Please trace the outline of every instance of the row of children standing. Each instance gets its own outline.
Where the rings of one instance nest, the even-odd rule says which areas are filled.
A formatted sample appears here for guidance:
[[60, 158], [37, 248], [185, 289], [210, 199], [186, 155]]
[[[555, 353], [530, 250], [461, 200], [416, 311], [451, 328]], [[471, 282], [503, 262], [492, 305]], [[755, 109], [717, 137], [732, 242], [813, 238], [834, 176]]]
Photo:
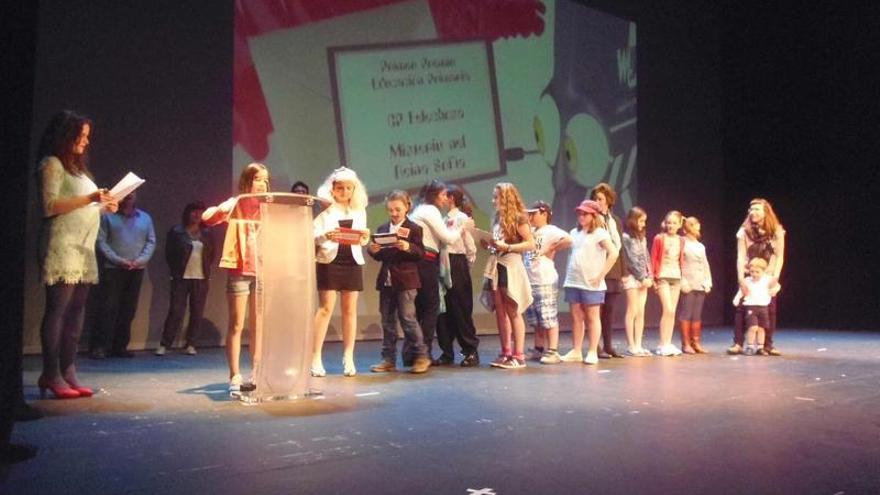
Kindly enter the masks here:
[[[671, 341], [675, 307], [681, 290], [688, 294], [681, 341], [685, 352], [700, 352], [700, 309], [711, 282], [696, 219], [685, 221], [686, 238], [677, 235], [682, 219], [678, 212], [670, 212], [663, 221], [664, 232], [656, 237], [649, 257], [645, 236], [646, 214], [637, 206], [628, 213], [625, 230], [610, 212], [616, 196], [609, 184], [599, 184], [577, 208], [578, 224], [569, 234], [551, 224], [552, 212], [548, 204], [540, 201], [527, 210], [516, 187], [509, 183], [498, 183], [493, 192], [494, 219], [491, 233], [480, 243], [489, 252], [481, 301], [495, 313], [502, 352], [490, 365], [511, 370], [526, 366], [525, 337], [526, 321], [537, 329], [535, 350], [546, 365], [570, 360], [596, 364], [599, 358], [624, 357], [611, 346], [610, 317], [621, 292], [626, 292], [627, 355], [649, 356], [642, 344], [647, 289], [654, 285], [664, 307], [658, 355], [675, 355], [681, 352]], [[472, 316], [472, 293], [470, 269], [477, 257], [469, 202], [461, 189], [433, 179], [421, 191], [421, 203], [414, 209], [406, 191], [392, 191], [384, 202], [390, 220], [376, 229], [376, 234], [395, 234], [393, 242], [380, 244], [366, 229], [367, 192], [354, 170], [343, 167], [333, 171], [316, 193], [330, 205], [314, 219], [319, 306], [315, 316], [315, 340], [311, 373], [318, 378], [326, 374], [322, 357], [323, 342], [337, 298], [341, 300], [344, 376], [357, 375], [354, 353], [358, 295], [363, 289], [364, 246], [370, 256], [382, 263], [374, 286], [380, 295], [383, 342], [382, 359], [370, 368], [377, 373], [397, 370], [397, 327], [404, 329], [402, 364], [421, 374], [432, 366], [455, 364], [454, 341], [461, 347], [461, 366], [479, 366], [478, 339]], [[238, 352], [246, 307], [258, 289], [248, 268], [247, 240], [228, 250], [226, 267], [231, 269], [229, 282], [230, 326], [227, 338], [231, 390], [243, 382], [238, 370]], [[556, 253], [571, 248], [563, 286], [573, 317], [572, 349], [564, 355], [559, 354]], [[243, 171], [239, 193], [268, 191], [268, 169], [254, 163]], [[213, 223], [227, 219], [232, 200], [206, 211], [205, 219]], [[431, 358], [435, 335], [441, 351], [437, 359]], [[586, 357], [582, 351], [585, 333], [589, 339]], [[234, 236], [243, 240], [252, 237], [247, 231]], [[260, 324], [252, 320], [251, 330]], [[260, 355], [251, 348], [252, 357]]]

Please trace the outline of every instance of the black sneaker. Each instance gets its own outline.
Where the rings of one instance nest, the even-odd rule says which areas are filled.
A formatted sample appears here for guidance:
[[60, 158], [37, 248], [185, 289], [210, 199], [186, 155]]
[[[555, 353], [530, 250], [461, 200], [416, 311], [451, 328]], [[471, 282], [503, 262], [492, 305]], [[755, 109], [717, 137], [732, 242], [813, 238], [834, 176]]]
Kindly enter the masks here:
[[478, 367], [480, 363], [479, 355], [476, 353], [472, 353], [474, 354], [469, 354], [464, 356], [460, 363], [460, 367]]
[[432, 366], [450, 366], [455, 364], [453, 357], [443, 354], [439, 358], [432, 360]]

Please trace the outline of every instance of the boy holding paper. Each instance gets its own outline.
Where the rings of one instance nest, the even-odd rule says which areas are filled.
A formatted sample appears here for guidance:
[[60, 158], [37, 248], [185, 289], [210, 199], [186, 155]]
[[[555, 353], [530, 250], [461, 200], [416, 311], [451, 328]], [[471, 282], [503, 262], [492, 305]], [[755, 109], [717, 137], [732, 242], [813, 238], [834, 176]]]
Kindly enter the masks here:
[[395, 190], [386, 196], [385, 203], [390, 221], [379, 226], [368, 248], [369, 254], [382, 264], [377, 277], [376, 288], [380, 294], [380, 310], [383, 332], [382, 360], [370, 368], [376, 373], [396, 371], [397, 337], [397, 326], [398, 320], [414, 357], [411, 373], [425, 373], [432, 363], [428, 356], [421, 327], [416, 316], [415, 299], [421, 284], [417, 265], [424, 255], [421, 227], [406, 217], [411, 205], [410, 197], [405, 191]]

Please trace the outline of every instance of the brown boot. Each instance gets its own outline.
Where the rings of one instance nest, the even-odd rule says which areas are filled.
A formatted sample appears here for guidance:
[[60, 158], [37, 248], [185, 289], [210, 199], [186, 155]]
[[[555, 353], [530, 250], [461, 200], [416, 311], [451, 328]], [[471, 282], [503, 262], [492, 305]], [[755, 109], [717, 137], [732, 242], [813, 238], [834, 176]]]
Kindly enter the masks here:
[[695, 354], [695, 350], [691, 345], [691, 322], [684, 320], [680, 320], [681, 336], [682, 352], [685, 354]]
[[431, 359], [425, 356], [416, 357], [410, 370], [410, 373], [419, 374], [427, 372], [431, 366]]
[[705, 354], [709, 353], [701, 346], [702, 321], [694, 321], [691, 325], [691, 336], [692, 346], [695, 351], [699, 354]]

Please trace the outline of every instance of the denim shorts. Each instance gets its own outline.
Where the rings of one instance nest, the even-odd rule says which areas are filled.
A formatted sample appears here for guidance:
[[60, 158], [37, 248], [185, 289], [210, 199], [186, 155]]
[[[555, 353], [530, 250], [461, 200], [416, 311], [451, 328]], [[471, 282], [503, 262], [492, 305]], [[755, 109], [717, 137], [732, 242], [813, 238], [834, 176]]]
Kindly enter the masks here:
[[229, 274], [227, 281], [226, 294], [244, 295], [253, 294], [257, 287], [256, 277], [249, 275], [241, 275]]
[[605, 290], [599, 290], [596, 291], [569, 287], [565, 287], [565, 300], [570, 304], [578, 303], [589, 306], [592, 305], [600, 305], [604, 303], [605, 297]]

